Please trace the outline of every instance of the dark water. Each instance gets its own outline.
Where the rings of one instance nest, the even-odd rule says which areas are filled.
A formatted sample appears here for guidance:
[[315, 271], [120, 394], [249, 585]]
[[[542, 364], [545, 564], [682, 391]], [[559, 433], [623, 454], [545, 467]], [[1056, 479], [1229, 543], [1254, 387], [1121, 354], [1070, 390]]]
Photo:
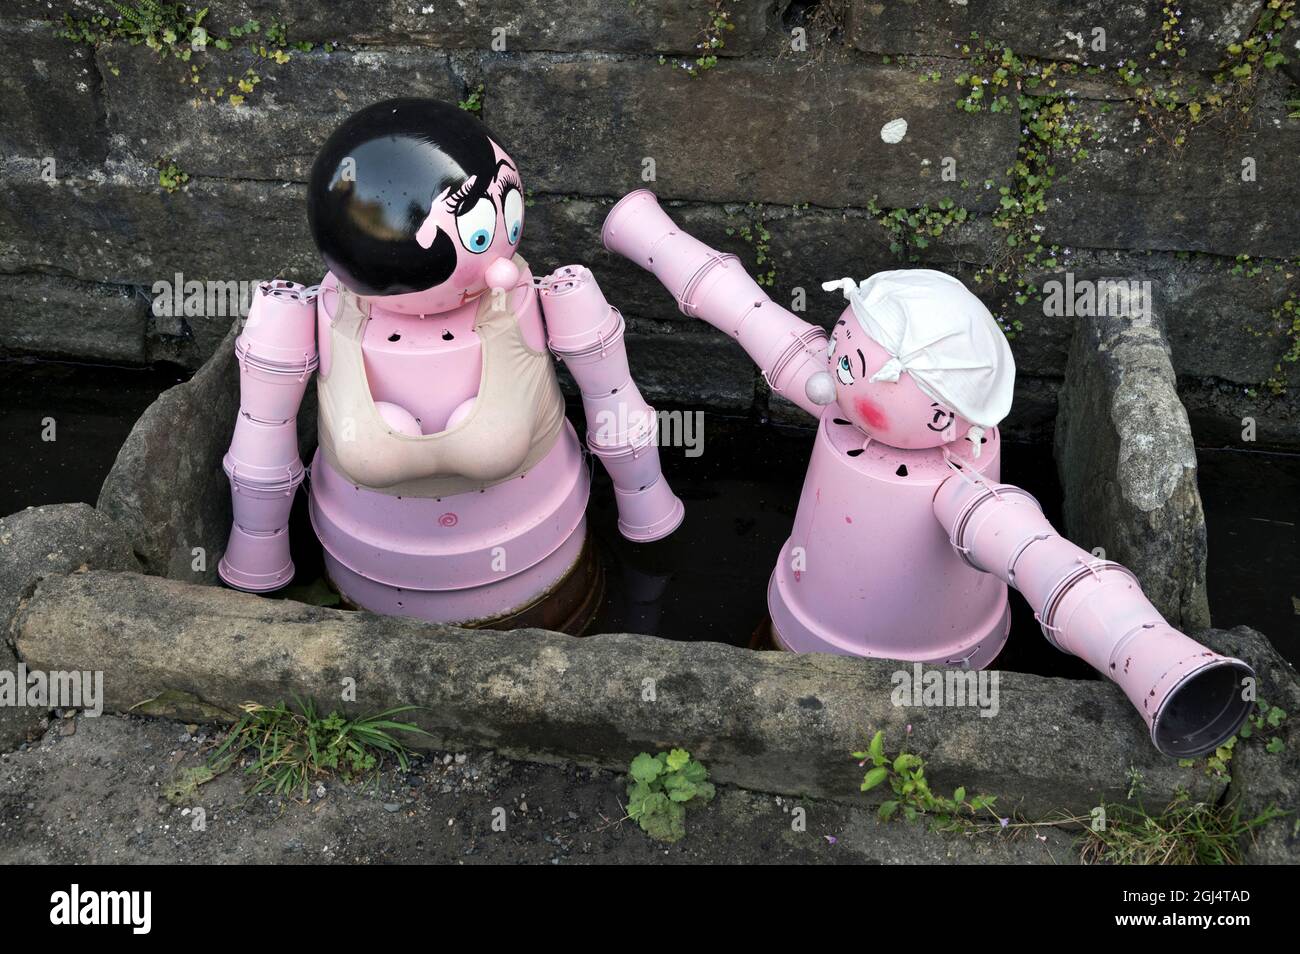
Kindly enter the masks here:
[[[592, 631], [644, 632], [672, 639], [708, 640], [744, 646], [767, 616], [766, 591], [772, 569], [792, 524], [814, 438], [813, 430], [764, 424], [710, 413], [705, 419], [705, 453], [688, 459], [679, 448], [660, 451], [665, 472], [686, 507], [686, 519], [673, 536], [652, 544], [633, 544], [619, 535], [613, 490], [602, 468], [595, 467], [589, 519], [607, 555], [607, 595]], [[1011, 635], [996, 664], [1001, 668], [1077, 678], [1095, 678], [1092, 668], [1048, 645], [1026, 603], [1013, 592]], [[1041, 500], [1047, 517], [1058, 524], [1060, 491], [1049, 445], [1003, 444], [1003, 479], [1026, 488]]]
[[[0, 360], [0, 516], [34, 505], [82, 501], [95, 504], [102, 483], [137, 418], [162, 391], [188, 378], [188, 372], [178, 369], [135, 369], [43, 361]], [[53, 441], [43, 440], [46, 419], [54, 419]]]
[[[716, 414], [706, 415], [706, 453], [694, 459], [667, 448], [663, 453], [665, 470], [687, 508], [687, 519], [672, 537], [654, 544], [631, 544], [618, 534], [612, 487], [600, 466], [595, 467], [590, 519], [607, 561], [607, 594], [592, 631], [646, 632], [673, 639], [709, 640], [745, 646], [766, 616], [766, 588], [771, 569], [792, 523], [813, 439], [813, 431]], [[0, 361], [0, 515], [38, 504], [77, 501], [95, 502], [100, 486], [133, 422], [158, 393], [186, 377], [177, 369], [130, 369], [45, 362]], [[1300, 455], [1255, 454], [1221, 450], [1200, 450], [1200, 483], [1209, 529], [1209, 596], [1216, 626], [1248, 624], [1266, 633], [1287, 659], [1300, 664], [1297, 603], [1300, 598], [1300, 557], [1296, 527], [1300, 510]], [[1012, 634], [996, 665], [1005, 669], [1090, 678], [1092, 669], [1047, 645], [1022, 598], [1012, 593]], [[1049, 518], [1059, 524], [1060, 490], [1048, 444], [1004, 444], [1003, 479], [1027, 488], [1041, 501]], [[311, 586], [322, 572], [300, 496], [293, 520], [298, 586]], [[41, 440], [44, 418], [55, 419], [56, 441]]]
[[1300, 455], [1267, 454], [1232, 450], [1198, 449], [1199, 483], [1208, 528], [1208, 596], [1214, 625], [1223, 629], [1245, 624], [1263, 632], [1290, 663], [1300, 666], [1300, 520]]

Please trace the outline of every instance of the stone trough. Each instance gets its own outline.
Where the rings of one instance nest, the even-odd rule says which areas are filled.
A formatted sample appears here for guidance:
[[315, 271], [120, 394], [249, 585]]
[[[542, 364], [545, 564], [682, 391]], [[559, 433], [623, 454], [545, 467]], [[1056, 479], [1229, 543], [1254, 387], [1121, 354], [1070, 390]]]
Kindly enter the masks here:
[[[310, 698], [331, 701], [355, 685], [355, 712], [419, 705], [412, 718], [430, 733], [416, 745], [442, 749], [483, 745], [517, 757], [622, 769], [637, 752], [683, 745], [704, 760], [717, 780], [770, 793], [857, 800], [861, 771], [848, 754], [881, 728], [889, 747], [922, 753], [936, 787], [998, 794], [999, 807], [1042, 818], [1060, 810], [1077, 814], [1140, 790], [1144, 805], [1157, 810], [1183, 789], [1206, 800], [1240, 796], [1247, 812], [1271, 805], [1296, 811], [1297, 747], [1272, 756], [1256, 745], [1238, 745], [1230, 782], [1158, 755], [1124, 696], [1110, 683], [1001, 672], [998, 712], [987, 718], [976, 706], [898, 707], [890, 700], [896, 663], [826, 656], [797, 656], [631, 634], [606, 634], [577, 638], [539, 630], [477, 631], [244, 595], [216, 585], [216, 570], [230, 522], [228, 487], [220, 466], [238, 407], [233, 330], [193, 379], [166, 392], [145, 412], [122, 448], [95, 508], [74, 504], [29, 509], [0, 521], [0, 669], [103, 670], [106, 709], [207, 721], [233, 720], [241, 703]], [[1206, 539], [1187, 415], [1179, 401], [1159, 314], [1139, 318], [1077, 319], [1061, 399], [1055, 442], [1069, 536], [1129, 565], [1168, 619], [1220, 652], [1242, 656], [1261, 674], [1260, 697], [1300, 713], [1300, 689], [1294, 673], [1258, 632], [1210, 630], [1205, 591]], [[1293, 860], [1300, 852], [1289, 821], [1270, 826], [1250, 851], [1256, 860]], [[0, 750], [12, 746], [42, 721], [31, 710], [0, 708]], [[304, 460], [315, 440], [311, 401], [300, 416]]]

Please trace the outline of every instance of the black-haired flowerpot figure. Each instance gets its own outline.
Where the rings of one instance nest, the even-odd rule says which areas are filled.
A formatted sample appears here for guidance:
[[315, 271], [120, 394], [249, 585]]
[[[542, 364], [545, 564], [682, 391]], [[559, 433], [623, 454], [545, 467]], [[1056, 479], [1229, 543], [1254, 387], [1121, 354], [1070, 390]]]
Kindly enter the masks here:
[[612, 474], [624, 536], [641, 541], [659, 540], [680, 525], [684, 510], [659, 471], [655, 412], [647, 406], [628, 372], [621, 315], [607, 303], [588, 269], [571, 265], [537, 281], [518, 252], [526, 221], [522, 173], [503, 146], [478, 119], [452, 105], [425, 99], [396, 99], [362, 109], [340, 125], [320, 150], [310, 176], [307, 218], [328, 272], [318, 287], [263, 282], [237, 346], [241, 377], [241, 411], [225, 466], [232, 488], [235, 521], [219, 573], [229, 585], [256, 593], [279, 589], [294, 576], [287, 534], [288, 511], [305, 472], [296, 448], [295, 415], [313, 371], [319, 398], [319, 447], [311, 467], [309, 510], [330, 580], [349, 603], [375, 611], [464, 624], [535, 624], [576, 630], [594, 609], [601, 581], [584, 518], [590, 478], [578, 436], [566, 418], [551, 351], [563, 358], [581, 388], [588, 422], [587, 444]]

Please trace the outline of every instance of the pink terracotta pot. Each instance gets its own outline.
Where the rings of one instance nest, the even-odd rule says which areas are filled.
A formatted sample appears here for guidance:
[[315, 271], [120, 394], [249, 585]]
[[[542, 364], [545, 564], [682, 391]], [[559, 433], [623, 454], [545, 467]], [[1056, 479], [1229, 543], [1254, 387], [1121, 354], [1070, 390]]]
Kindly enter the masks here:
[[297, 488], [302, 484], [300, 480], [282, 487], [261, 487], [236, 480], [231, 481], [232, 507], [235, 525], [250, 533], [271, 533], [285, 528], [288, 524]]
[[[768, 605], [779, 644], [795, 652], [825, 652], [981, 669], [992, 661], [1006, 640], [1009, 624], [1006, 587], [1000, 581], [969, 566], [951, 546], [931, 507], [935, 492], [951, 473], [940, 448], [901, 450], [870, 441], [831, 405], [820, 424], [791, 533], [780, 553], [768, 587]], [[997, 478], [1001, 443], [994, 429], [979, 461], [961, 458], [970, 470]]]
[[236, 342], [236, 354], [240, 377], [240, 409], [246, 415], [264, 423], [279, 423], [295, 419], [315, 365], [310, 361], [298, 370], [275, 368], [250, 358], [241, 341]]
[[218, 574], [229, 585], [248, 592], [267, 592], [280, 589], [293, 579], [294, 568], [290, 555], [288, 531], [284, 529], [270, 533], [254, 533], [233, 525], [226, 550], [218, 566]]
[[661, 470], [658, 448], [655, 444], [653, 434], [643, 438], [640, 442], [611, 447], [589, 442], [590, 450], [602, 463], [611, 477], [616, 488], [625, 492], [634, 492], [649, 486], [660, 478]]
[[622, 318], [617, 311], [612, 311], [617, 321], [611, 333], [581, 350], [561, 351], [552, 346], [552, 350], [564, 363], [574, 377], [584, 397], [602, 397], [626, 389], [631, 384], [631, 376], [623, 339], [625, 330]]
[[545, 319], [549, 346], [559, 354], [579, 353], [597, 348], [621, 329], [621, 317], [605, 298], [590, 271], [582, 265], [563, 266], [543, 279], [539, 297]]
[[453, 589], [413, 589], [385, 584], [359, 572], [338, 560], [329, 550], [325, 552], [326, 569], [331, 582], [350, 603], [378, 613], [447, 623], [472, 624], [509, 615], [527, 608], [567, 575], [579, 560], [587, 533], [587, 522], [582, 518], [556, 545], [539, 560], [510, 575], [500, 575], [477, 586]]
[[587, 442], [594, 450], [595, 445], [614, 447], [641, 442], [656, 432], [658, 424], [656, 413], [646, 402], [633, 381], [629, 380], [626, 386], [610, 394], [599, 397], [583, 396], [584, 411], [587, 424]]
[[240, 337], [247, 351], [258, 359], [274, 366], [290, 367], [306, 365], [316, 353], [316, 301], [319, 287], [306, 288], [300, 284], [278, 280], [259, 283]]
[[626, 491], [615, 488], [616, 501], [619, 515], [618, 526], [621, 534], [626, 538], [635, 542], [651, 542], [664, 538], [676, 530], [684, 518], [684, 506], [672, 491], [666, 480], [661, 477], [652, 484], [641, 489]]
[[[546, 589], [530, 590], [529, 575], [514, 584], [505, 583], [541, 562], [568, 540], [584, 518], [591, 483], [577, 436], [567, 423], [553, 450], [524, 475], [489, 488], [485, 493], [471, 492], [440, 498], [399, 497], [357, 486], [335, 471], [319, 452], [313, 461], [309, 513], [317, 536], [334, 562], [388, 590], [463, 591], [491, 587], [505, 599], [537, 597]], [[438, 621], [463, 621], [475, 618], [470, 608], [479, 604], [467, 597], [463, 614], [451, 598], [441, 601], [452, 615], [437, 617]], [[484, 615], [495, 616], [516, 604], [506, 601]], [[378, 605], [360, 603], [367, 608], [383, 611]]]
[[296, 419], [273, 424], [258, 421], [241, 412], [237, 418], [230, 448], [222, 463], [228, 474], [237, 476], [250, 482], [264, 485], [302, 477], [303, 466], [298, 454]]

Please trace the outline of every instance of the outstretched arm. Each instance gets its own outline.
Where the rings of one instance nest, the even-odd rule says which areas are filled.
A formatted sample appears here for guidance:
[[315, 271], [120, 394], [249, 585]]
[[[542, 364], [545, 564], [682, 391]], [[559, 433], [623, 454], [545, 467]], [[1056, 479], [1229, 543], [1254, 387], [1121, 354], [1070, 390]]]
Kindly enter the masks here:
[[551, 351], [562, 359], [580, 388], [588, 426], [587, 443], [594, 456], [599, 458], [613, 480], [619, 513], [619, 530], [627, 539], [644, 542], [661, 539], [675, 530], [683, 518], [684, 508], [661, 473], [658, 449], [658, 416], [646, 402], [632, 379], [623, 342], [624, 324], [621, 314], [606, 301], [590, 271], [581, 265], [564, 266], [542, 280], [540, 296]]
[[621, 199], [608, 215], [601, 233], [605, 246], [652, 272], [676, 299], [683, 314], [699, 318], [738, 341], [761, 370], [770, 388], [817, 418], [835, 397], [833, 382], [827, 373], [827, 335], [823, 329], [804, 321], [771, 300], [733, 255], [720, 253], [687, 234], [668, 217], [649, 190], [637, 190]]
[[312, 372], [319, 364], [316, 335], [317, 289], [283, 281], [260, 282], [243, 331], [235, 343], [240, 372], [240, 408], [232, 442], [222, 465], [231, 483], [234, 521], [226, 551], [218, 567], [221, 578], [232, 587], [251, 592], [266, 592], [281, 588], [293, 578], [294, 570], [289, 548], [288, 523], [294, 497], [305, 473], [298, 452], [296, 416]]
[[1144, 595], [1134, 575], [1118, 563], [1094, 557], [1056, 532], [1028, 492], [1008, 484], [986, 483], [958, 471], [938, 488], [933, 509], [953, 546], [968, 564], [995, 576], [1021, 592], [1032, 607], [1046, 637], [1060, 650], [1078, 656], [1119, 685], [1142, 716], [1159, 752], [1187, 759], [1213, 750], [1236, 733], [1252, 706], [1243, 693], [1242, 681], [1254, 675], [1248, 664], [1221, 656], [1172, 628]]

